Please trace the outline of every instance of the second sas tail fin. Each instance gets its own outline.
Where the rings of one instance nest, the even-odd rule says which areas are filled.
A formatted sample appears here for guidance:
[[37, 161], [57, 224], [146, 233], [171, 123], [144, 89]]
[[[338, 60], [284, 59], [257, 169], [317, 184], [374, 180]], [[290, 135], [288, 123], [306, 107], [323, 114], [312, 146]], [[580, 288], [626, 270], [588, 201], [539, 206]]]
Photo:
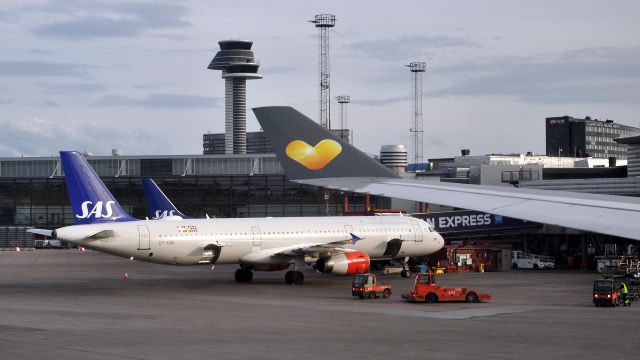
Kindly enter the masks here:
[[186, 219], [189, 217], [181, 213], [168, 198], [152, 179], [148, 178], [143, 178], [143, 185], [145, 196], [147, 203], [148, 215], [149, 219], [155, 220], [165, 218], [169, 216], [177, 216]]

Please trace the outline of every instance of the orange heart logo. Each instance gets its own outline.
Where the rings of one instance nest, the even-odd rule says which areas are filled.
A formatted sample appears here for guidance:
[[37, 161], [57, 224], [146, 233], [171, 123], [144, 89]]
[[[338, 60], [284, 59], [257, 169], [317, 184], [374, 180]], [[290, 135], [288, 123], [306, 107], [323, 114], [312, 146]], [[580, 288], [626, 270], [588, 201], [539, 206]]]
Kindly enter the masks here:
[[304, 141], [299, 140], [295, 140], [289, 143], [286, 148], [286, 153], [288, 157], [292, 159], [311, 170], [319, 170], [323, 168], [341, 153], [342, 149], [341, 145], [336, 141], [328, 139], [324, 139], [314, 146], [313, 147]]

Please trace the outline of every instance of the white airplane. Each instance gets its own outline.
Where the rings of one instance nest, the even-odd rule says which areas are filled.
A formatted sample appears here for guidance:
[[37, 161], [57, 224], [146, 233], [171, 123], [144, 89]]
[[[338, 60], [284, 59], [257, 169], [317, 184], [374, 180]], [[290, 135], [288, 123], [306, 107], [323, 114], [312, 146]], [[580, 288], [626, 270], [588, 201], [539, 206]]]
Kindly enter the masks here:
[[114, 255], [155, 263], [181, 265], [241, 264], [235, 275], [236, 282], [247, 282], [253, 279], [253, 270], [260, 271], [286, 270], [293, 264], [294, 270], [286, 272], [285, 281], [290, 284], [303, 284], [304, 276], [300, 270], [308, 263], [315, 263], [317, 271], [339, 275], [351, 275], [368, 271], [371, 258], [382, 259], [422, 256], [438, 251], [444, 244], [443, 238], [425, 221], [407, 216], [355, 216], [220, 219], [183, 219], [177, 216], [169, 217], [165, 220], [136, 220], [126, 213], [79, 152], [60, 152], [69, 194], [76, 224], [52, 230], [32, 229], [28, 231]]
[[348, 144], [293, 108], [281, 106], [257, 108], [253, 110], [290, 180], [296, 182], [335, 189], [393, 197], [481, 211], [526, 220], [640, 240], [640, 198], [569, 192], [430, 182], [401, 178], [374, 159]]

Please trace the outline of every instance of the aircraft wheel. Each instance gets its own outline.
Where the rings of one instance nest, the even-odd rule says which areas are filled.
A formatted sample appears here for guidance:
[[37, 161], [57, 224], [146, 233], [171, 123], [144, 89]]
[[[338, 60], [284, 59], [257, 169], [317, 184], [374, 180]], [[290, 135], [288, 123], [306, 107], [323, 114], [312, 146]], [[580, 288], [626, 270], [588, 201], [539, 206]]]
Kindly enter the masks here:
[[252, 281], [253, 277], [253, 273], [251, 270], [245, 269], [237, 269], [234, 275], [237, 282], [248, 282]]
[[296, 285], [302, 285], [304, 282], [304, 276], [302, 272], [300, 271], [293, 271], [292, 279], [292, 283]]
[[400, 274], [402, 278], [406, 278], [409, 277], [409, 271], [405, 270], [402, 270]]
[[293, 282], [293, 271], [287, 271], [285, 275], [285, 282], [288, 284], [292, 284]]
[[253, 278], [253, 272], [250, 270], [246, 270], [245, 268], [245, 282], [251, 282]]
[[385, 289], [383, 292], [383, 298], [389, 298], [391, 294], [391, 290], [389, 289]]
[[242, 269], [238, 269], [234, 275], [236, 279], [237, 282], [248, 282], [252, 280], [253, 278], [253, 272], [250, 271], [252, 270]]
[[376, 297], [376, 296], [375, 292], [370, 292], [368, 297], [370, 298], [368, 299], [375, 299]]

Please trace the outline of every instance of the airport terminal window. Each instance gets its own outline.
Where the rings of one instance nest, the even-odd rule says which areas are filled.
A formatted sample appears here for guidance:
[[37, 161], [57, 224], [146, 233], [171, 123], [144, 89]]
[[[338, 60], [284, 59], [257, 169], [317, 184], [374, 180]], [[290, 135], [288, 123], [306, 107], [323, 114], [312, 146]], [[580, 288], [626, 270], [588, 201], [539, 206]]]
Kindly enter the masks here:
[[140, 159], [140, 176], [152, 176], [172, 175], [173, 166], [172, 159]]

